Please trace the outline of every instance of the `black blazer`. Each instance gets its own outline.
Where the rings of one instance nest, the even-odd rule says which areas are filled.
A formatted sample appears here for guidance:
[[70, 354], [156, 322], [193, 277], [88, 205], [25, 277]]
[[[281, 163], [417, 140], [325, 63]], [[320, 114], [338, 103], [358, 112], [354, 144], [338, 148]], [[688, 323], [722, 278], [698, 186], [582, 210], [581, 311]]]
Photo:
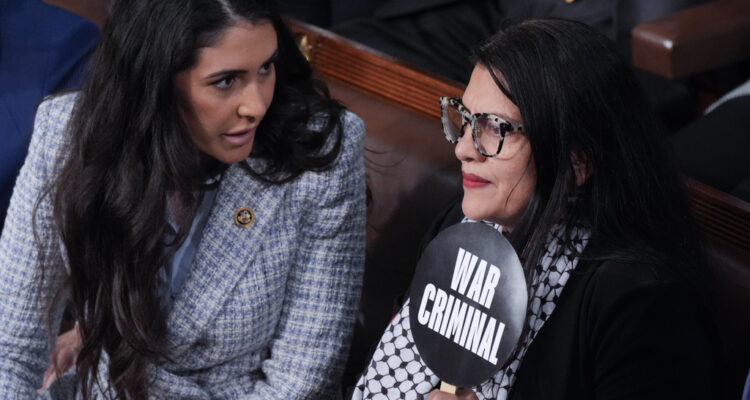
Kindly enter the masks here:
[[[712, 337], [698, 296], [684, 281], [661, 264], [581, 261], [571, 275], [552, 314], [529, 347], [517, 374], [517, 378], [509, 398], [514, 400], [649, 399], [708, 399], [716, 397]], [[460, 221], [463, 216], [459, 202], [444, 213], [430, 229], [422, 248], [441, 230]]]
[[714, 399], [712, 368], [713, 364], [709, 335], [695, 294], [682, 282], [660, 266], [653, 265], [609, 262], [599, 263], [580, 263], [568, 282], [554, 311], [526, 353], [510, 399]]

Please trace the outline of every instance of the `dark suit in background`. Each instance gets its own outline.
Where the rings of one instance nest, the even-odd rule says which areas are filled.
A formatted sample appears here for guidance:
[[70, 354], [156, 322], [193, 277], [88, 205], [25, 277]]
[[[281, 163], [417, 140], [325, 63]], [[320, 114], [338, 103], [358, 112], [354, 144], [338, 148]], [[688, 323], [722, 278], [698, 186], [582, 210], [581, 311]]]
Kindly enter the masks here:
[[373, 17], [354, 19], [334, 24], [332, 30], [344, 36], [395, 56], [400, 59], [460, 82], [467, 82], [473, 66], [469, 61], [469, 53], [476, 45], [496, 32], [504, 22], [543, 17], [561, 17], [579, 20], [596, 27], [611, 36], [613, 23], [611, 14], [615, 0], [580, 0], [569, 4], [562, 0], [532, 0], [524, 1], [502, 0], [427, 0], [405, 1], [392, 0], [383, 2], [375, 11]]
[[[631, 59], [632, 48], [630, 32], [634, 26], [707, 1], [703, 0], [574, 0], [569, 3], [564, 0], [325, 0], [280, 0], [282, 11], [294, 17], [329, 29], [341, 35], [427, 70], [459, 82], [467, 82], [473, 66], [469, 59], [471, 49], [496, 32], [504, 23], [537, 18], [554, 17], [575, 20], [588, 24], [614, 41], [620, 54], [627, 60]], [[684, 111], [693, 107], [695, 96], [683, 83], [670, 81], [644, 71], [635, 71], [652, 105], [669, 131], [675, 131], [689, 121], [690, 115]]]
[[461, 82], [466, 82], [472, 68], [467, 58], [470, 50], [480, 42], [496, 32], [504, 22], [550, 17], [564, 18], [583, 22], [595, 28], [616, 42], [623, 56], [630, 58], [630, 31], [635, 25], [702, 3], [707, 0], [574, 0], [569, 3], [563, 0], [377, 0], [279, 0], [283, 12], [297, 18], [332, 30], [348, 38], [395, 56], [400, 59]]
[[0, 0], [0, 136], [2, 140], [0, 147], [0, 228], [3, 224], [8, 204], [18, 172], [25, 157], [31, 133], [33, 120], [37, 105], [46, 95], [63, 89], [78, 87], [83, 81], [86, 59], [99, 39], [99, 31], [95, 24], [59, 8], [46, 4], [39, 0]]
[[676, 160], [685, 174], [711, 186], [750, 203], [750, 163], [747, 156], [750, 145], [750, 81], [747, 82], [745, 93], [724, 101], [704, 116], [689, 124], [669, 138]]

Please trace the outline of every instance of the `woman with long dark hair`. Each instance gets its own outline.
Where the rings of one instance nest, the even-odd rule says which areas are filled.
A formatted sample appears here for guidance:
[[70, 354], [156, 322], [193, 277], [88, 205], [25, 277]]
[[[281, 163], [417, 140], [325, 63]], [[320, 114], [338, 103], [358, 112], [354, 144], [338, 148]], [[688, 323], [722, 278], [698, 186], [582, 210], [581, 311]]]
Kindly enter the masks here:
[[329, 98], [324, 86], [312, 78], [311, 69], [269, 0], [122, 0], [115, 2], [94, 58], [89, 80], [81, 92], [50, 97], [39, 106], [29, 155], [19, 176], [0, 243], [0, 398], [33, 397], [46, 367], [52, 337], [57, 336], [63, 307], [71, 309], [81, 340], [75, 369], [52, 385], [44, 396], [69, 398], [75, 390], [84, 398], [237, 398], [260, 399], [336, 398], [360, 291], [364, 257], [365, 189], [362, 150], [363, 122]]
[[464, 194], [461, 204], [448, 212], [441, 225], [484, 220], [506, 235], [521, 259], [528, 285], [529, 305], [521, 339], [506, 364], [490, 379], [476, 387], [459, 390], [458, 397], [435, 390], [439, 378], [421, 365], [415, 346], [404, 352], [405, 343], [413, 343], [408, 316], [408, 302], [390, 324], [381, 342], [393, 342], [410, 359], [395, 363], [383, 350], [377, 350], [355, 389], [354, 399], [374, 399], [387, 392], [389, 398], [468, 399], [616, 399], [711, 398], [711, 355], [708, 329], [702, 317], [701, 280], [702, 255], [691, 220], [690, 211], [681, 180], [665, 154], [651, 112], [627, 64], [618, 57], [610, 41], [583, 23], [561, 20], [534, 20], [507, 27], [479, 47], [475, 53], [475, 68], [462, 98], [441, 98], [445, 136], [456, 144], [455, 153], [462, 166]]

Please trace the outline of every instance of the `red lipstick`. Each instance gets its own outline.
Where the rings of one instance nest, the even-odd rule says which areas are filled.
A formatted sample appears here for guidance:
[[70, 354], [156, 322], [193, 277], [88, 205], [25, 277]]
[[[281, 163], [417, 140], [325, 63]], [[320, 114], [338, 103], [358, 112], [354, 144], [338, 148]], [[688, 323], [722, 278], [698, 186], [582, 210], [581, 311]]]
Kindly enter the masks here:
[[463, 180], [463, 186], [467, 188], [480, 188], [488, 185], [490, 182], [476, 175], [462, 172]]

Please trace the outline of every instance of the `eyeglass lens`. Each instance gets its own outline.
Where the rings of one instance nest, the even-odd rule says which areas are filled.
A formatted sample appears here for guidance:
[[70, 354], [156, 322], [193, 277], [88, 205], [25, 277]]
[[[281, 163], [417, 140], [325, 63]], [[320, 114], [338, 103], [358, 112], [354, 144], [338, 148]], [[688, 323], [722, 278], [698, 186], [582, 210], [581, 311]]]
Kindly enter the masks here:
[[[477, 129], [476, 138], [476, 144], [481, 153], [487, 155], [496, 155], [499, 151], [503, 138], [501, 126], [497, 123], [489, 118], [485, 117], [477, 117], [473, 125]], [[445, 107], [443, 120], [444, 124], [444, 128], [447, 138], [452, 142], [457, 142], [463, 134], [462, 128], [465, 120], [461, 113], [453, 106]]]
[[445, 132], [449, 140], [453, 142], [457, 142], [462, 135], [463, 120], [463, 116], [455, 108], [451, 106], [447, 106], [444, 110], [443, 120]]

